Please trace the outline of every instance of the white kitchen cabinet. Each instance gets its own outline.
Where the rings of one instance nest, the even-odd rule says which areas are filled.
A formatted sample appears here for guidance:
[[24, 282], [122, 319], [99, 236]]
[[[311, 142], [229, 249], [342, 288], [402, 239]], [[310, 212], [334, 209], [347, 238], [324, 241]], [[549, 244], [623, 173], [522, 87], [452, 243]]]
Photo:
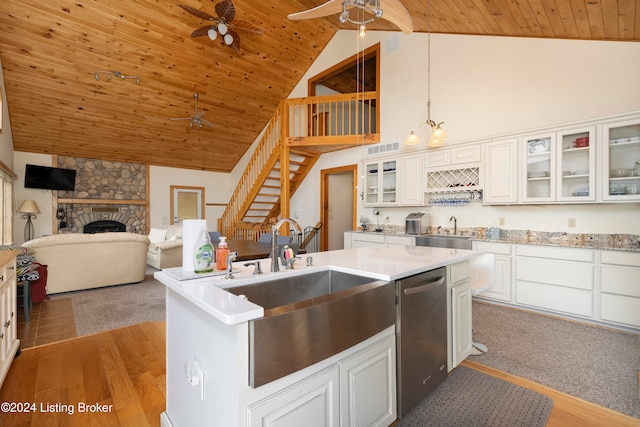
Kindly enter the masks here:
[[518, 148], [516, 139], [498, 141], [484, 144], [483, 185], [484, 189], [483, 198], [483, 204], [487, 205], [498, 204], [512, 204], [518, 202], [518, 166]]
[[600, 268], [599, 272], [600, 286], [600, 320], [640, 328], [640, 253], [617, 251], [600, 251]]
[[15, 264], [15, 257], [17, 252], [12, 251], [0, 252], [0, 362], [0, 387], [6, 376], [15, 355], [18, 350], [20, 342], [17, 337], [17, 331], [16, 327], [17, 321], [16, 269]]
[[397, 195], [397, 159], [384, 160], [372, 161], [364, 163], [365, 178], [364, 201], [364, 206], [384, 206], [389, 205], [393, 206], [398, 204]]
[[602, 150], [601, 154], [602, 162], [602, 176], [601, 185], [602, 199], [606, 201], [633, 202], [640, 200], [640, 172], [634, 172], [635, 166], [640, 160], [640, 118], [620, 122], [606, 123], [601, 126], [602, 138]]
[[249, 407], [247, 411], [250, 427], [297, 427], [301, 426], [324, 427], [339, 426], [339, 367], [335, 365], [306, 380], [294, 385], [272, 397], [263, 400]]
[[561, 131], [557, 133], [557, 164], [555, 172], [557, 177], [556, 200], [562, 202], [592, 202], [596, 200], [596, 137], [595, 126], [584, 127]]
[[524, 203], [532, 203], [551, 202], [555, 201], [556, 185], [556, 176], [555, 172], [556, 158], [556, 137], [555, 133], [547, 133], [543, 134], [519, 137], [520, 142], [521, 164], [520, 170], [521, 180], [521, 201]]
[[403, 157], [398, 159], [398, 172], [399, 180], [398, 184], [399, 196], [399, 205], [406, 206], [424, 206], [424, 185], [423, 162], [421, 153]]
[[359, 247], [377, 245], [406, 245], [415, 246], [415, 237], [404, 235], [394, 235], [378, 233], [380, 234], [357, 232], [345, 232], [344, 245], [345, 249]]
[[519, 304], [568, 314], [583, 317], [592, 318], [594, 314], [594, 251], [585, 249], [554, 247], [530, 245], [516, 245], [515, 275], [516, 279], [515, 287], [516, 297], [515, 302]]
[[396, 402], [396, 361], [395, 340], [393, 336], [389, 336], [370, 347], [340, 362], [340, 410], [341, 426], [359, 427], [376, 426], [385, 427], [390, 425], [397, 419]]
[[510, 303], [512, 294], [511, 289], [512, 280], [511, 277], [512, 249], [512, 245], [507, 243], [487, 242], [473, 241], [473, 249], [482, 252], [495, 254], [495, 268], [494, 283], [492, 287], [481, 293], [475, 296], [478, 298], [496, 300]]
[[425, 168], [435, 168], [444, 166], [457, 165], [471, 163], [476, 163], [481, 161], [481, 149], [479, 145], [467, 145], [459, 147], [434, 149], [432, 150], [427, 150], [424, 156]]
[[472, 348], [472, 296], [470, 280], [471, 274], [470, 263], [467, 261], [447, 266], [447, 304], [448, 332], [447, 337], [448, 373], [457, 366], [467, 357], [471, 354]]

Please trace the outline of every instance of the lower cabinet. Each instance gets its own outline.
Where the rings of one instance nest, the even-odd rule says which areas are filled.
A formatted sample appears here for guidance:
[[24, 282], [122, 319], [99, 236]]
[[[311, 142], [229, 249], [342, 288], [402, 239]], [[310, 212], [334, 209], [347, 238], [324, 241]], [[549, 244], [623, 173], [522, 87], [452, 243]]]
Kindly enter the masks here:
[[600, 268], [599, 272], [600, 284], [600, 319], [618, 324], [640, 328], [640, 253], [636, 253], [616, 251], [600, 251]]
[[0, 253], [0, 360], [0, 387], [4, 380], [19, 346], [20, 342], [17, 337], [17, 301], [15, 255], [13, 252], [8, 251]]
[[448, 297], [447, 295], [448, 327], [447, 341], [448, 365], [449, 372], [457, 366], [472, 353], [472, 296], [470, 278], [470, 265], [468, 261], [447, 266]]
[[516, 245], [516, 303], [587, 318], [594, 316], [594, 251], [585, 249], [527, 245]]
[[396, 380], [395, 335], [389, 335], [318, 373], [248, 407], [248, 425], [264, 427], [288, 427], [375, 426], [388, 426], [396, 420]]
[[344, 237], [344, 249], [358, 247], [380, 245], [406, 245], [415, 246], [415, 237], [405, 235], [383, 234], [382, 233], [378, 234], [358, 232], [345, 232]]
[[489, 299], [507, 302], [511, 301], [512, 294], [511, 289], [512, 281], [511, 279], [512, 245], [507, 243], [489, 242], [483, 242], [473, 241], [473, 249], [482, 252], [495, 254], [495, 265], [494, 284], [492, 287], [476, 296], [483, 299]]

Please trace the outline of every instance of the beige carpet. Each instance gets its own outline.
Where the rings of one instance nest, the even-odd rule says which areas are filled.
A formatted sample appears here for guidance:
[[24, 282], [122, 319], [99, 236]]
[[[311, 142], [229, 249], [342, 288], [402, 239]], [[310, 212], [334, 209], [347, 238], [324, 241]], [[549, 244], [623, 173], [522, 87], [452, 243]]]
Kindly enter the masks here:
[[496, 305], [473, 301], [473, 318], [474, 340], [486, 344], [490, 352], [481, 356], [471, 356], [471, 360], [539, 383], [549, 387], [636, 418], [640, 418], [640, 401], [638, 379], [640, 367], [640, 335], [617, 331]]
[[154, 280], [152, 274], [148, 274], [143, 282], [135, 284], [121, 285], [89, 290], [72, 292], [56, 295], [55, 298], [70, 297], [72, 300], [77, 336], [82, 336], [148, 321], [160, 321], [165, 320], [165, 286]]

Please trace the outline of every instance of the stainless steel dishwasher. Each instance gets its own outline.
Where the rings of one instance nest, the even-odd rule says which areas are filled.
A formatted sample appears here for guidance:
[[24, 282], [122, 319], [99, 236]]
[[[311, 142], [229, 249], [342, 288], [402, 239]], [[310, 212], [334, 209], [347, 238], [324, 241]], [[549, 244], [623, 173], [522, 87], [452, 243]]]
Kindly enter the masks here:
[[446, 298], [446, 268], [443, 267], [396, 281], [397, 311], [396, 331], [397, 347], [398, 415], [400, 419], [405, 415], [441, 383], [447, 377], [447, 321]]

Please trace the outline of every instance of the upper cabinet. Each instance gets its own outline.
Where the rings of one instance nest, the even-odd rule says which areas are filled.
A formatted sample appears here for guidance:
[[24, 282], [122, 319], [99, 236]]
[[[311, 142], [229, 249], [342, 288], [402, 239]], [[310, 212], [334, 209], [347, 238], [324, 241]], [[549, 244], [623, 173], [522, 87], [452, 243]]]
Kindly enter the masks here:
[[557, 161], [556, 174], [557, 186], [556, 197], [558, 201], [567, 202], [596, 201], [596, 139], [595, 126], [562, 131], [557, 133]]
[[364, 164], [365, 176], [364, 204], [370, 206], [374, 206], [393, 205], [397, 204], [397, 160], [381, 160], [379, 161], [371, 161]]
[[610, 201], [640, 201], [640, 119], [613, 123], [602, 124], [602, 183], [601, 191], [603, 200]]
[[537, 203], [555, 201], [555, 189], [556, 139], [554, 133], [545, 134], [526, 136], [520, 138], [520, 147], [522, 155], [521, 175], [522, 185], [522, 202], [527, 203]]
[[518, 177], [517, 171], [518, 159], [518, 143], [517, 139], [510, 139], [502, 141], [497, 141], [484, 144], [484, 161], [483, 165], [484, 177], [484, 191], [483, 204], [513, 204], [518, 202], [518, 187], [517, 183]]
[[423, 164], [421, 152], [392, 158], [370, 160], [364, 163], [365, 175], [364, 205], [372, 207], [379, 206], [420, 206], [424, 205]]

